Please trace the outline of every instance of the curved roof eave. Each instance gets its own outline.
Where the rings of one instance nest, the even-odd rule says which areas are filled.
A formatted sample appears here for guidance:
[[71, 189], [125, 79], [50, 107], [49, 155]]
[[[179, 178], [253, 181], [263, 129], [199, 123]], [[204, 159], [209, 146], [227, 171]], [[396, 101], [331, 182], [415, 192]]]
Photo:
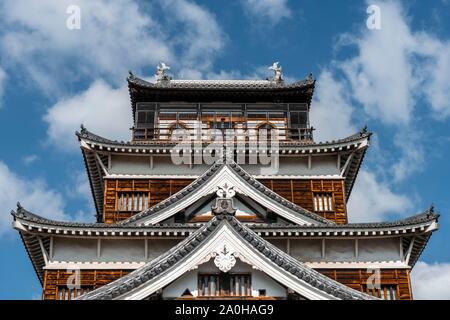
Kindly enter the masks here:
[[[247, 223], [246, 225], [256, 232], [271, 231], [291, 232], [300, 231], [322, 233], [322, 236], [327, 236], [327, 232], [354, 232], [354, 237], [360, 232], [362, 236], [366, 232], [378, 230], [384, 234], [377, 233], [376, 235], [389, 235], [396, 236], [395, 232], [390, 234], [386, 232], [390, 231], [394, 231], [398, 228], [415, 228], [417, 232], [426, 231], [425, 228], [435, 223], [436, 227], [432, 231], [437, 230], [437, 223], [440, 215], [435, 213], [431, 208], [422, 213], [408, 217], [404, 219], [393, 221], [362, 223], [334, 224], [322, 225], [305, 225], [281, 224]], [[11, 212], [14, 221], [18, 221], [27, 226], [33, 226], [42, 229], [42, 233], [48, 234], [52, 228], [70, 228], [74, 230], [84, 231], [87, 236], [86, 230], [111, 231], [120, 231], [125, 233], [129, 230], [135, 230], [142, 233], [145, 230], [187, 230], [192, 231], [196, 230], [204, 225], [204, 223], [183, 224], [179, 223], [163, 224], [156, 224], [148, 226], [137, 224], [125, 224], [117, 223], [113, 224], [97, 223], [88, 223], [64, 221], [59, 221], [45, 218], [30, 212], [20, 206], [17, 210]], [[99, 236], [93, 232], [89, 235], [95, 236]], [[369, 234], [369, 236], [374, 236], [374, 234]]]
[[[182, 263], [201, 249], [202, 245], [212, 240], [219, 230], [229, 227], [236, 237], [250, 248], [255, 256], [262, 260], [264, 265], [273, 270], [272, 275], [280, 273], [289, 275], [295, 282], [294, 288], [307, 288], [304, 290], [314, 289], [318, 298], [351, 299], [372, 299], [372, 297], [341, 284], [304, 265], [265, 240], [261, 238], [231, 215], [221, 215], [216, 216], [208, 223], [167, 252], [144, 266], [121, 278], [91, 292], [81, 296], [79, 300], [116, 299], [126, 298], [126, 295], [149, 285], [156, 279], [167, 278], [176, 268], [187, 267]], [[150, 290], [144, 291], [144, 295], [151, 294], [156, 290], [154, 285]], [[247, 255], [244, 260], [252, 260]], [[139, 296], [134, 293], [134, 297]]]
[[[186, 225], [182, 224], [166, 224], [147, 226], [94, 223], [64, 222], [47, 219], [29, 212], [18, 204], [17, 212], [11, 211], [14, 221], [14, 227], [18, 230], [32, 264], [40, 281], [43, 281], [43, 268], [45, 264], [38, 238], [45, 242], [52, 236], [71, 236], [76, 238], [90, 236], [94, 237], [103, 236], [138, 236], [156, 234], [164, 234], [184, 236], [194, 233], [205, 225], [200, 223]], [[431, 208], [421, 214], [393, 222], [364, 223], [341, 225], [317, 226], [271, 225], [271, 227], [260, 225], [246, 225], [260, 236], [266, 228], [272, 236], [276, 230], [280, 235], [289, 232], [303, 234], [314, 237], [358, 236], [359, 235], [373, 237], [395, 237], [402, 236], [404, 240], [404, 252], [408, 249], [414, 238], [409, 264], [412, 268], [418, 260], [434, 230], [438, 228], [437, 222], [440, 215]], [[404, 230], [408, 232], [396, 234], [396, 230]]]
[[[169, 148], [176, 146], [180, 142], [175, 142], [160, 140], [150, 140], [143, 143], [136, 143], [129, 141], [127, 142], [107, 139], [91, 132], [82, 125], [80, 132], [79, 130], [75, 133], [80, 142], [83, 141], [95, 149], [104, 151], [115, 152], [130, 153], [134, 154], [139, 153], [146, 153], [152, 149]], [[305, 149], [306, 152], [311, 153], [317, 152], [322, 153], [334, 153], [337, 151], [345, 151], [362, 145], [366, 146], [372, 134], [373, 133], [363, 130], [359, 132], [344, 138], [330, 141], [307, 143], [300, 141], [280, 141], [279, 145], [281, 149], [285, 148], [286, 149], [292, 148], [301, 150]]]

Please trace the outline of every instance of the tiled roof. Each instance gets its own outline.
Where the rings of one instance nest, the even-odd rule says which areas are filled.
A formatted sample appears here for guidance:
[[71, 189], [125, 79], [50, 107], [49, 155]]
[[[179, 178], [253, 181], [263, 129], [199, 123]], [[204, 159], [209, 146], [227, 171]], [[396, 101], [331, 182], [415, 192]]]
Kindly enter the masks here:
[[293, 224], [281, 224], [277, 223], [267, 224], [251, 224], [252, 229], [281, 229], [297, 229], [301, 230], [316, 229], [350, 229], [354, 230], [359, 229], [375, 229], [384, 228], [403, 227], [411, 225], [416, 225], [425, 223], [433, 221], [437, 221], [440, 215], [435, 213], [433, 208], [431, 207], [424, 212], [410, 217], [393, 221], [373, 222], [363, 223], [359, 223], [337, 224], [330, 226], [322, 226], [306, 225], [302, 226]]
[[[370, 230], [412, 226], [417, 225], [426, 224], [430, 222], [437, 221], [440, 215], [434, 212], [434, 208], [428, 208], [425, 212], [403, 219], [392, 221], [361, 223], [335, 224], [331, 223], [327, 220], [328, 224], [310, 225], [282, 224], [280, 223], [245, 223], [248, 227], [256, 231], [267, 229], [274, 230], [302, 230], [314, 230], [324, 232], [327, 230], [351, 230], [356, 231], [359, 229], [365, 229]], [[114, 224], [96, 223], [88, 223], [68, 221], [59, 221], [48, 219], [30, 212], [25, 209], [18, 204], [17, 210], [10, 212], [15, 219], [20, 219], [42, 225], [51, 226], [77, 228], [91, 228], [114, 229], [134, 228], [137, 229], [197, 229], [204, 224], [201, 223], [168, 223], [154, 224], [150, 226], [143, 225], [129, 221]]]
[[283, 80], [279, 82], [271, 80], [179, 80], [181, 79], [157, 82], [153, 83], [137, 77], [131, 74], [127, 79], [129, 84], [133, 84], [143, 88], [148, 88], [179, 89], [210, 89], [245, 90], [258, 89], [263, 90], [268, 89], [272, 90], [277, 89], [301, 88], [313, 86], [315, 81], [312, 77], [310, 77], [304, 80], [295, 82], [287, 85]]
[[365, 294], [352, 289], [333, 280], [306, 266], [258, 236], [258, 235], [241, 223], [234, 216], [228, 215], [217, 215], [212, 220], [183, 241], [158, 258], [148, 263], [143, 267], [113, 282], [80, 297], [79, 300], [100, 299], [104, 299], [108, 300], [116, 298], [159, 276], [169, 273], [171, 269], [180, 263], [213, 234], [222, 224], [227, 223], [238, 235], [242, 240], [247, 242], [268, 259], [270, 260], [274, 268], [283, 270], [295, 276], [299, 280], [306, 282], [316, 288], [340, 299], [371, 299], [371, 297]]
[[[143, 148], [158, 147], [172, 147], [180, 143], [176, 141], [152, 140], [145, 141], [145, 143], [138, 143], [130, 141], [121, 141], [108, 139], [95, 134], [91, 132], [82, 125], [80, 131], [75, 133], [79, 139], [83, 139], [89, 141], [112, 146], [119, 146]], [[286, 147], [302, 147], [306, 148], [323, 147], [332, 147], [337, 145], [355, 142], [362, 139], [370, 138], [372, 133], [364, 129], [359, 132], [344, 138], [328, 141], [315, 142], [311, 143], [310, 142], [306, 143], [303, 141], [284, 141], [280, 140], [279, 144], [281, 148]]]

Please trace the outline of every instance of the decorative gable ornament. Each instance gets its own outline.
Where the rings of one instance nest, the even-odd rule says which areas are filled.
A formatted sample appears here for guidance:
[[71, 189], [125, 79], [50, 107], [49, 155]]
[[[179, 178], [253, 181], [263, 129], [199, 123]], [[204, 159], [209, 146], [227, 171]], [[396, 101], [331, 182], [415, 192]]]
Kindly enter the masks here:
[[226, 183], [222, 186], [218, 186], [216, 189], [216, 195], [221, 198], [230, 198], [234, 197], [236, 193], [235, 188], [234, 186], [228, 185], [228, 183], [224, 182]]
[[218, 269], [225, 273], [229, 271], [235, 266], [236, 262], [236, 258], [239, 254], [233, 250], [231, 250], [227, 249], [227, 247], [225, 243], [222, 248], [222, 249], [215, 253], [216, 255], [214, 259], [214, 263]]
[[234, 215], [237, 209], [234, 207], [233, 198], [236, 193], [233, 186], [229, 186], [226, 182], [223, 186], [218, 186], [216, 189], [216, 195], [219, 197], [215, 199], [215, 203], [212, 207], [212, 212], [216, 215], [225, 214]]

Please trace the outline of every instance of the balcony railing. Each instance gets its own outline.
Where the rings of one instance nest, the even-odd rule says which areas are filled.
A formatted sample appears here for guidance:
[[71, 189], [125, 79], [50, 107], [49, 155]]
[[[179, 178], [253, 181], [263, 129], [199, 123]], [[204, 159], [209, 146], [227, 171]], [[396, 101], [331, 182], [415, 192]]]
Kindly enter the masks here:
[[192, 141], [197, 141], [208, 142], [221, 139], [225, 141], [231, 137], [236, 141], [259, 141], [262, 139], [276, 139], [281, 142], [299, 142], [297, 141], [309, 142], [313, 142], [313, 128], [287, 128], [267, 130], [261, 129], [249, 129], [245, 130], [241, 129], [212, 129], [208, 128], [194, 129], [180, 129], [153, 127], [147, 127], [145, 128], [132, 128], [134, 142], [156, 141], [179, 141], [189, 139]]

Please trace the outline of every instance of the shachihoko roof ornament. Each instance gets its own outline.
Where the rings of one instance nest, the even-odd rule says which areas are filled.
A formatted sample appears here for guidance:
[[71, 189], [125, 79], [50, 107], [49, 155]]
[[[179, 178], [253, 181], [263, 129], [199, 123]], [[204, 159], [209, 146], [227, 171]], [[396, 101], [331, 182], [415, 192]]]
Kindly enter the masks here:
[[279, 64], [279, 62], [275, 62], [267, 69], [274, 71], [274, 76], [270, 79], [276, 82], [283, 82], [282, 75], [282, 68]]
[[162, 63], [161, 61], [157, 67], [156, 75], [155, 73], [157, 83], [166, 82], [171, 80], [171, 77], [165, 72], [168, 70], [170, 70], [170, 66], [169, 66], [163, 62]]

